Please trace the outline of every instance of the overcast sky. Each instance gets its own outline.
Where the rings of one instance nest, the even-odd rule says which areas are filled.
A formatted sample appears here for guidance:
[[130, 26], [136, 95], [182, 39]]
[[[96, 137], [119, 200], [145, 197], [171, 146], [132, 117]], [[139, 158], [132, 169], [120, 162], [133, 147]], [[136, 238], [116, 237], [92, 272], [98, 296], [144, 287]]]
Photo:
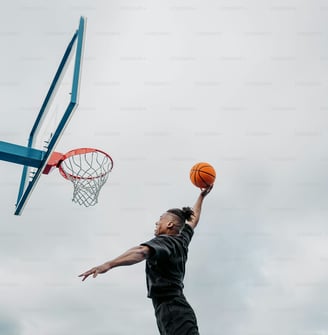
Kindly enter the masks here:
[[155, 220], [168, 208], [193, 205], [199, 192], [189, 181], [189, 170], [196, 162], [207, 161], [217, 169], [217, 179], [215, 187], [204, 203], [202, 217], [191, 244], [185, 282], [185, 294], [197, 313], [201, 334], [206, 335], [297, 335], [328, 335], [328, 329], [328, 232], [327, 179], [328, 63], [327, 33], [328, 5], [323, 1], [237, 1], [191, 0], [152, 1], [56, 0], [23, 1], [11, 0], [2, 3], [0, 15], [0, 54], [1, 140], [26, 146], [28, 135], [62, 55], [82, 15], [88, 17], [79, 107], [56, 150], [65, 152], [77, 147], [96, 147], [109, 153], [114, 161], [114, 169], [99, 198], [99, 204], [91, 208], [80, 207], [71, 201], [72, 185], [61, 177], [57, 171], [42, 177], [21, 217], [13, 216], [22, 166], [0, 162], [1, 208], [0, 233], [0, 335], [103, 335], [158, 334], [151, 301], [147, 298], [143, 263], [130, 267], [121, 268], [82, 283], [77, 275], [116, 256], [131, 247], [152, 238]]

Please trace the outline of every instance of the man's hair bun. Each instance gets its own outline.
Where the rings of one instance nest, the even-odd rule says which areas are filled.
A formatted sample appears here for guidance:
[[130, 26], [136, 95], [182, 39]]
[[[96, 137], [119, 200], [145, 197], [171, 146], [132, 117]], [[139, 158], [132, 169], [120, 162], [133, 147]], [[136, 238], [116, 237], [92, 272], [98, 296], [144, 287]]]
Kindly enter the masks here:
[[171, 213], [177, 216], [181, 219], [182, 222], [189, 221], [194, 214], [193, 210], [189, 207], [183, 207], [182, 209], [176, 208], [170, 209], [166, 211], [169, 213]]

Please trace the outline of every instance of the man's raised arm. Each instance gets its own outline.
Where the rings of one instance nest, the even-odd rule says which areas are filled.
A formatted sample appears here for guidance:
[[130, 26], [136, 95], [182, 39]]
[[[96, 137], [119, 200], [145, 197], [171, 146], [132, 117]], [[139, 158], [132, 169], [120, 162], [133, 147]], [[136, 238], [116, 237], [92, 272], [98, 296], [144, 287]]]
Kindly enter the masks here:
[[202, 206], [203, 201], [207, 194], [212, 190], [213, 186], [212, 184], [211, 186], [201, 191], [193, 207], [194, 214], [189, 222], [188, 220], [187, 222], [194, 230], [197, 225], [199, 221], [201, 212]]

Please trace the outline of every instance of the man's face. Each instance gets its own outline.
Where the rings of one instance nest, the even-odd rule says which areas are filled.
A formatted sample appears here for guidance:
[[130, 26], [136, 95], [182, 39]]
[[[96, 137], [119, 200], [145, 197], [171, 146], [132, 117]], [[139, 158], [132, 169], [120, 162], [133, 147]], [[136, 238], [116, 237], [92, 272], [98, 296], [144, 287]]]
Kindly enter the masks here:
[[156, 223], [155, 226], [155, 230], [154, 232], [155, 236], [161, 235], [162, 234], [166, 234], [167, 232], [167, 225], [170, 221], [170, 216], [166, 213], [165, 213], [161, 215], [159, 219]]

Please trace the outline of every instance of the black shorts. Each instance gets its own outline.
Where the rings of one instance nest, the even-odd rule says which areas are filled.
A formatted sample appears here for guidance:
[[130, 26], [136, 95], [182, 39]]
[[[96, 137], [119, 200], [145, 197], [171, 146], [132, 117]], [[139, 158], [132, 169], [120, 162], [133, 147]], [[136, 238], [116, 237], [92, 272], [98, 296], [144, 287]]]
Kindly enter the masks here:
[[192, 308], [186, 300], [184, 296], [175, 297], [162, 299], [152, 298], [158, 327], [161, 335], [199, 335], [196, 316]]

